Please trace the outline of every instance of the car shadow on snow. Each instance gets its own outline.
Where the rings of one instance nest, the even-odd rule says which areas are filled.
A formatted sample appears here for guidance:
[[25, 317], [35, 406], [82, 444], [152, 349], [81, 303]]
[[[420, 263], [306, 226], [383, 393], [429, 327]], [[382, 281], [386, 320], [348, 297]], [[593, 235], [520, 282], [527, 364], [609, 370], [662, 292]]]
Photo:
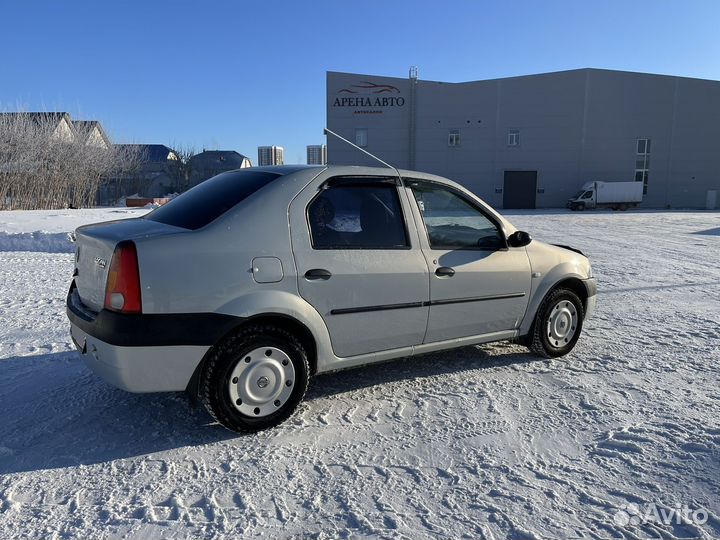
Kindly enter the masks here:
[[[174, 449], [215, 443], [242, 437], [221, 427], [199, 406], [195, 406], [184, 393], [131, 394], [108, 385], [88, 370], [74, 351], [41, 355], [17, 357], [0, 360], [0, 475], [21, 472], [62, 468], [101, 463]], [[471, 347], [407, 358], [321, 375], [311, 381], [306, 400], [311, 401], [361, 389], [400, 381], [538, 361], [537, 357], [526, 353], [518, 346], [500, 343], [489, 348]]]
[[505, 342], [500, 342], [481, 346], [470, 346], [434, 353], [428, 353], [320, 375], [312, 380], [305, 400], [309, 401], [355, 390], [396, 382], [421, 378], [454, 374], [467, 371], [484, 370], [501, 367], [542, 362], [540, 358], [528, 352], [525, 348]]
[[699, 235], [716, 236], [720, 236], [720, 227], [716, 227], [718, 228], [713, 228], [705, 230], [697, 231], [696, 231], [691, 234]]
[[218, 427], [202, 409], [194, 408], [183, 393], [131, 394], [110, 386], [88, 370], [75, 351], [34, 356], [14, 357], [0, 361], [0, 475], [16, 472], [60, 468], [104, 462], [187, 446], [207, 444], [232, 438], [234, 434]]

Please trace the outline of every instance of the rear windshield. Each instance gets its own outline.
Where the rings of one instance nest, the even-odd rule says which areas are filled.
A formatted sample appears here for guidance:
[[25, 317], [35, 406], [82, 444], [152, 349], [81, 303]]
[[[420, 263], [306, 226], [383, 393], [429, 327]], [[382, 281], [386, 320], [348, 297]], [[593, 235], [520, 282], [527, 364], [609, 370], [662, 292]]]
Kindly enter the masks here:
[[198, 229], [212, 222], [243, 200], [281, 175], [277, 173], [247, 170], [226, 172], [209, 179], [148, 214], [144, 218], [166, 224], [193, 230]]

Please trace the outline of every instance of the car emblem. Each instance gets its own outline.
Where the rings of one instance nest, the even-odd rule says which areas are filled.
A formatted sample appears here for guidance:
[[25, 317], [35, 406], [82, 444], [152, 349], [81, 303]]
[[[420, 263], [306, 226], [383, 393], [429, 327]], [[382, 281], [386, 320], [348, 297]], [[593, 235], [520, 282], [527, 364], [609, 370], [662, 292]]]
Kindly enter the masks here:
[[99, 257], [95, 257], [94, 260], [95, 262], [99, 267], [104, 269], [106, 266], [107, 262], [106, 260]]
[[263, 376], [259, 378], [257, 382], [258, 387], [263, 388], [267, 387], [269, 383], [269, 381], [268, 377], [264, 376]]

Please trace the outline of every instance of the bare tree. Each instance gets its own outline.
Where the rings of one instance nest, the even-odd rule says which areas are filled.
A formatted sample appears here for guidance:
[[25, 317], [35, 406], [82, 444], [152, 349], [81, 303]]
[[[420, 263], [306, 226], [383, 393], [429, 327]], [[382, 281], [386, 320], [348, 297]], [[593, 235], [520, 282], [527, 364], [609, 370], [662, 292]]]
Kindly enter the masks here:
[[113, 171], [124, 171], [130, 174], [140, 161], [140, 157], [130, 152], [89, 143], [88, 133], [78, 133], [61, 113], [22, 113], [0, 113], [0, 209], [58, 208], [88, 206], [95, 204], [99, 186]]
[[171, 172], [174, 182], [173, 189], [178, 192], [182, 192], [188, 189], [190, 183], [190, 179], [192, 171], [192, 165], [190, 160], [196, 153], [195, 148], [191, 145], [179, 145], [172, 142], [171, 147], [177, 157], [177, 163]]
[[107, 175], [103, 177], [100, 183], [98, 199], [105, 204], [113, 204], [125, 196], [141, 192], [144, 179], [141, 174], [142, 165], [148, 160], [147, 149], [142, 145], [113, 145], [112, 150], [112, 165]]

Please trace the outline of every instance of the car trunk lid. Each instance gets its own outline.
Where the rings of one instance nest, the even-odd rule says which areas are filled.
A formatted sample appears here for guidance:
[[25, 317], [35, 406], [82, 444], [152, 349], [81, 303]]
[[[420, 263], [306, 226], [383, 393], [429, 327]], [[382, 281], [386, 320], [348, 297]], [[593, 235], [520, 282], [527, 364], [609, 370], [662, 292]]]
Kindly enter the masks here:
[[136, 218], [82, 226], [75, 231], [76, 245], [74, 278], [78, 293], [83, 304], [93, 311], [98, 312], [103, 308], [107, 278], [115, 248], [119, 242], [127, 240], [136, 241], [157, 236], [170, 234], [187, 233], [185, 229], [141, 218]]

